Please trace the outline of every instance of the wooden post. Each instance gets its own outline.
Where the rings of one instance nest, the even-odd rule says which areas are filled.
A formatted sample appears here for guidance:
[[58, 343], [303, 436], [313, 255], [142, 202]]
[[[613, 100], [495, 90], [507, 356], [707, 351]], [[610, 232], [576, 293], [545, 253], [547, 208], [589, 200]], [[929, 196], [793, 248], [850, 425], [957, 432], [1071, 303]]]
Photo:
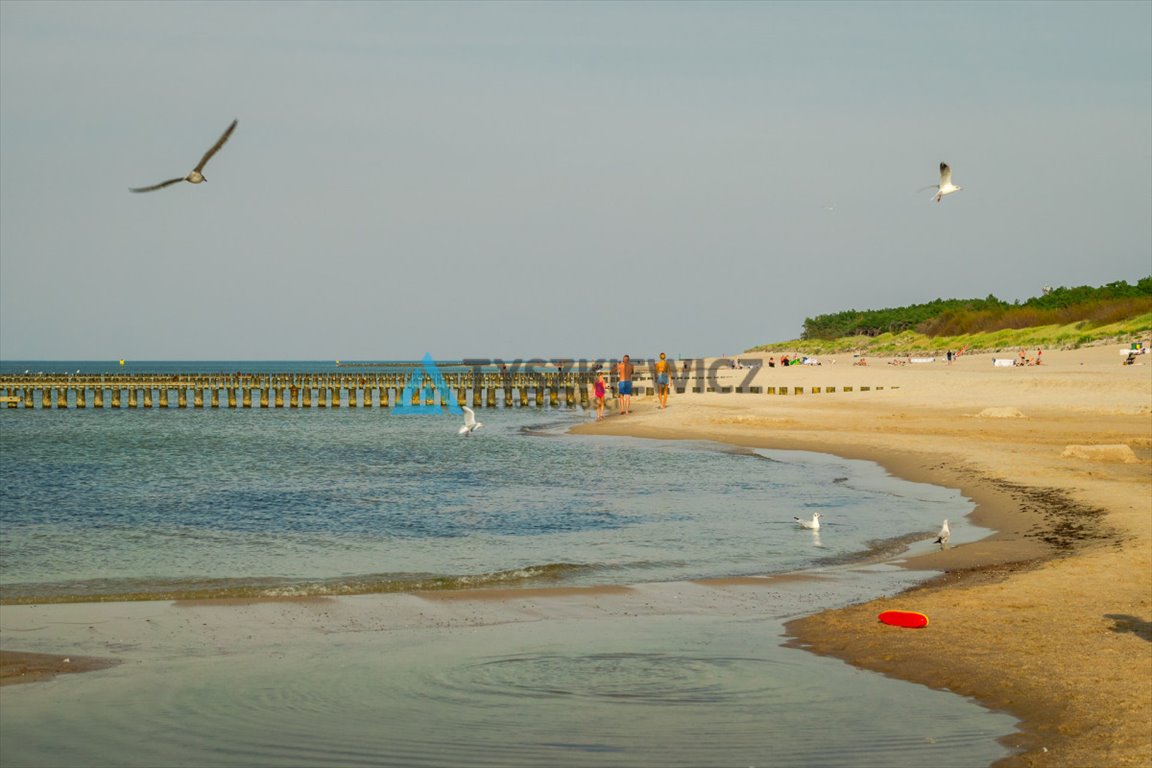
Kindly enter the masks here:
[[277, 385], [274, 391], [274, 403], [276, 408], [284, 408], [284, 387]]
[[321, 385], [317, 389], [318, 401], [317, 406], [320, 408], [327, 408], [327, 388]]
[[[49, 386], [44, 386], [41, 391], [41, 409], [50, 409], [52, 401], [51, 394], [52, 396], [51, 387]], [[116, 400], [118, 400], [118, 390]], [[118, 401], [117, 403], [116, 407], [118, 407]]]
[[[76, 408], [81, 409], [87, 407], [86, 398], [86, 388], [84, 385], [80, 385], [76, 390]], [[14, 406], [15, 404], [10, 401], [9, 405]]]
[[[31, 410], [34, 406], [34, 391], [32, 387], [25, 387], [23, 392], [24, 396], [24, 407]], [[97, 389], [97, 396], [96, 407], [103, 407], [103, 401], [102, 397], [103, 393], [103, 389]]]
[[152, 385], [150, 383], [145, 386], [143, 393], [143, 407], [147, 409], [152, 409], [153, 407]]
[[268, 384], [260, 389], [260, 395], [259, 402], [260, 408], [268, 408], [270, 403], [271, 386], [270, 381]]
[[227, 389], [227, 404], [229, 409], [237, 409], [237, 401], [236, 388], [230, 385]]
[[220, 408], [220, 390], [217, 385], [213, 385], [211, 389], [211, 397], [210, 404], [211, 408], [216, 409]]
[[112, 408], [117, 409], [121, 408], [121, 392], [119, 383], [115, 383], [112, 388], [111, 405]]
[[193, 389], [193, 406], [197, 409], [202, 409], [204, 406], [204, 392], [200, 385], [196, 384]]

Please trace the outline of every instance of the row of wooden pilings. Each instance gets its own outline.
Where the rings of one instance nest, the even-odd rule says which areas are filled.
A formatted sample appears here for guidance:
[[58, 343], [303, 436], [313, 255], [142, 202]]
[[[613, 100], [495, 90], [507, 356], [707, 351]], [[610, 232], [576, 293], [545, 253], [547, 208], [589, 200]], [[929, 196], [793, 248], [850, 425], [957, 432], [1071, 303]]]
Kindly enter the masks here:
[[[457, 404], [475, 407], [520, 406], [589, 407], [593, 374], [584, 373], [447, 373], [442, 376], [443, 392], [428, 375], [415, 387], [410, 373], [366, 374], [183, 374], [147, 375], [110, 374], [92, 375], [0, 375], [0, 402], [9, 408], [40, 409], [87, 408], [90, 400], [92, 408], [176, 408], [254, 408], [392, 407], [446, 404], [454, 393]], [[745, 386], [706, 386], [703, 380], [687, 376], [672, 378], [673, 391], [787, 395], [835, 393], [837, 386]], [[639, 376], [634, 389], [636, 395], [654, 395], [652, 382]], [[884, 390], [884, 386], [842, 386], [842, 392]], [[610, 381], [609, 397], [613, 395], [614, 383]]]
[[[502, 406], [572, 407], [589, 405], [592, 375], [584, 373], [476, 374], [469, 372], [442, 375], [443, 390], [426, 374], [417, 386], [409, 374], [206, 374], [140, 375], [108, 374], [92, 376], [10, 375], [0, 377], [0, 399], [10, 408], [66, 409], [91, 407], [132, 408], [204, 408], [237, 408], [388, 407], [446, 404], [454, 393], [457, 404], [475, 407], [497, 407], [498, 392]], [[410, 401], [402, 404], [406, 390]]]

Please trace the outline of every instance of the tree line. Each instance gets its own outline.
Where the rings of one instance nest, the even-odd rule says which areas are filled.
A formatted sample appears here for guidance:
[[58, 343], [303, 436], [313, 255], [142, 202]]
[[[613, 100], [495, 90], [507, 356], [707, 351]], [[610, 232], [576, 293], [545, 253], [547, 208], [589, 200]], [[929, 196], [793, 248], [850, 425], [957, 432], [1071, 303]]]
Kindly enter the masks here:
[[882, 334], [914, 331], [930, 336], [952, 336], [1009, 329], [1086, 322], [1094, 326], [1105, 325], [1152, 311], [1152, 275], [1132, 285], [1123, 280], [1096, 287], [1087, 286], [1054, 288], [1024, 302], [1005, 302], [991, 295], [983, 299], [939, 299], [923, 304], [875, 310], [849, 310], [804, 319], [802, 338], [806, 340], [830, 340], [853, 336], [878, 336]]

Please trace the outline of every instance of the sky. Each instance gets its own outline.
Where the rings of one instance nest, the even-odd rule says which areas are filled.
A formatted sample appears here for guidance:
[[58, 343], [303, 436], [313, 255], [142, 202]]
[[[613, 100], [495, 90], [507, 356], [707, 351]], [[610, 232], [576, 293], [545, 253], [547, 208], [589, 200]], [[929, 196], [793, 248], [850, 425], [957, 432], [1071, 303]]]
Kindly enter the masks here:
[[[0, 6], [0, 358], [12, 360], [315, 360], [596, 358], [723, 355], [800, 336], [806, 316], [988, 295], [1023, 301], [1052, 287], [1133, 282], [1152, 273], [1152, 2], [909, 3], [823, 2], [78, 3], [1, 1]], [[186, 174], [235, 117], [239, 127], [205, 170], [208, 182], [135, 195], [127, 190]], [[948, 162], [962, 191], [932, 203], [939, 162]]]

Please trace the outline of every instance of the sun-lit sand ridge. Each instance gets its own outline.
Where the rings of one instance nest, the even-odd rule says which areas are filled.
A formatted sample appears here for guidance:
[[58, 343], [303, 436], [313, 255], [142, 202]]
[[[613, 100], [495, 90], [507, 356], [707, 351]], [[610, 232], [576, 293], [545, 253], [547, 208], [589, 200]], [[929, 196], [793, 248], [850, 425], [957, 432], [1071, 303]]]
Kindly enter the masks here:
[[[634, 399], [636, 412], [579, 430], [665, 438], [703, 438], [750, 446], [819, 451], [877, 461], [900, 477], [960, 488], [977, 503], [974, 520], [999, 532], [991, 538], [910, 561], [909, 566], [943, 570], [937, 579], [904, 595], [822, 613], [789, 624], [796, 645], [897, 677], [969, 696], [1022, 718], [1023, 735], [1011, 740], [1028, 751], [1002, 761], [1002, 766], [1147, 766], [1152, 757], [1152, 355], [1139, 358], [1143, 365], [1121, 366], [1116, 344], [1071, 351], [1045, 350], [1041, 367], [994, 368], [991, 354], [964, 356], [958, 361], [894, 366], [879, 358], [855, 367], [850, 355], [830, 356], [819, 366], [759, 369], [748, 385], [805, 387], [804, 395], [730, 394], [713, 393], [674, 395], [667, 411], [656, 410], [653, 398]], [[877, 623], [876, 614], [891, 606], [924, 612], [932, 619], [927, 630], [902, 630]], [[748, 370], [723, 373], [735, 385]], [[809, 394], [813, 386], [838, 388], [834, 393]]]

